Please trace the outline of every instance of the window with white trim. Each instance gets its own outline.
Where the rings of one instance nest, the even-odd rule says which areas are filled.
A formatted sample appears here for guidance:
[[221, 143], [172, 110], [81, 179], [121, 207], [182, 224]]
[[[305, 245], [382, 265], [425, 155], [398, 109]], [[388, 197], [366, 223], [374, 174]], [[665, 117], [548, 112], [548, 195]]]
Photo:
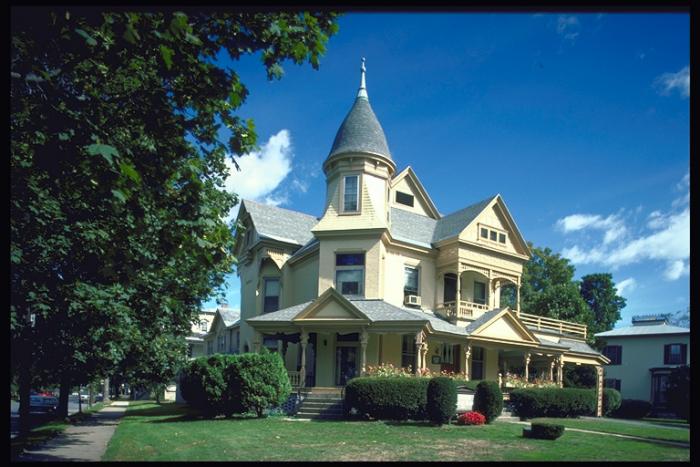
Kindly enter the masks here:
[[267, 313], [279, 310], [279, 297], [280, 289], [279, 278], [264, 278], [264, 284], [263, 313]]
[[359, 212], [359, 175], [350, 175], [343, 178], [343, 201], [342, 212]]
[[415, 267], [405, 266], [404, 269], [404, 296], [411, 295], [419, 295], [419, 269]]
[[340, 253], [336, 255], [336, 288], [342, 295], [364, 295], [364, 277], [365, 253]]
[[200, 321], [200, 330], [203, 332], [207, 332], [208, 330], [208, 320], [205, 319]]
[[482, 282], [474, 281], [474, 294], [473, 298], [475, 303], [480, 304], [486, 304], [486, 284]]

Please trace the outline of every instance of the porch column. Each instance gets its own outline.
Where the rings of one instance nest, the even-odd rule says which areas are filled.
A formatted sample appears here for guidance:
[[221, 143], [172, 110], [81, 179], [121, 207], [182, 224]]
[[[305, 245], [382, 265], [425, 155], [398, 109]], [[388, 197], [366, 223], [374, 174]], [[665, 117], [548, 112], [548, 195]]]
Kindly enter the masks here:
[[306, 373], [306, 349], [308, 342], [309, 337], [307, 331], [302, 331], [300, 338], [301, 348], [301, 356], [300, 379], [300, 386], [305, 388], [306, 377], [305, 379]]
[[518, 284], [516, 286], [516, 306], [515, 304], [516, 310], [516, 314], [519, 315], [520, 313], [520, 284], [518, 280]]
[[260, 332], [256, 331], [254, 332], [253, 341], [253, 349], [254, 353], [259, 353], [262, 341], [262, 337]]
[[497, 279], [492, 281], [491, 286], [492, 290], [489, 298], [490, 308], [492, 309], [500, 307], [500, 280]]
[[465, 353], [464, 351], [465, 361], [464, 372], [466, 382], [470, 380], [471, 360], [470, 362], [471, 352], [471, 346], [472, 345], [468, 344], [465, 347]]
[[555, 364], [555, 360], [554, 357], [550, 363], [549, 372], [549, 381], [552, 382], [554, 381], [553, 372]]
[[596, 392], [597, 396], [596, 398], [597, 402], [596, 415], [598, 417], [603, 417], [603, 366], [595, 366], [597, 376], [596, 381]]
[[564, 365], [563, 358], [560, 356], [558, 359], [557, 363], [558, 368], [557, 377], [558, 386], [561, 388], [563, 387], [563, 371]]
[[524, 373], [526, 383], [529, 379], [529, 365], [531, 357], [531, 353], [527, 352], [524, 357], [524, 362], [525, 366]]
[[414, 373], [419, 373], [422, 367], [421, 354], [423, 339], [423, 335], [422, 331], [416, 332], [415, 341], [415, 349], [416, 347], [415, 356], [415, 364]]
[[368, 342], [369, 337], [367, 331], [363, 330], [360, 335], [360, 346], [361, 354], [360, 352], [361, 369], [360, 376], [364, 375], [366, 370], [366, 349]]
[[455, 314], [454, 316], [456, 317], [459, 310], [460, 300], [461, 302], [461, 275], [459, 265], [458, 263], [457, 270], [456, 295], [455, 300]]
[[284, 340], [280, 342], [282, 342], [281, 354], [283, 361], [287, 362], [286, 361], [286, 356], [288, 349], [288, 341]]
[[426, 356], [428, 350], [428, 346], [427, 342], [423, 342], [421, 346], [421, 369], [425, 369], [427, 367]]

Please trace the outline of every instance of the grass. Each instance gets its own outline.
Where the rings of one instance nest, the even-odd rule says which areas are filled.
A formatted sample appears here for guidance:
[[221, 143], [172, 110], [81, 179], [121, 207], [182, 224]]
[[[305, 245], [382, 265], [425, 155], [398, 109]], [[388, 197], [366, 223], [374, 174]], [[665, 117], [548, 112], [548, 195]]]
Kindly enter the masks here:
[[94, 403], [90, 409], [84, 409], [82, 413], [77, 413], [70, 416], [66, 420], [58, 419], [52, 419], [34, 428], [25, 436], [21, 435], [11, 439], [11, 458], [14, 459], [22, 453], [26, 449], [42, 444], [58, 435], [70, 426], [76, 424], [89, 417], [94, 412], [101, 410], [106, 405], [103, 403]]
[[535, 461], [626, 460], [689, 461], [689, 449], [662, 445], [650, 442], [624, 439], [569, 431], [555, 441], [522, 438], [523, 425], [502, 422], [472, 427], [452, 425], [437, 427], [421, 422], [288, 421], [276, 416], [263, 419], [243, 417], [209, 420], [199, 419], [185, 406], [173, 403], [158, 405], [151, 403], [131, 404], [109, 444], [103, 461], [331, 461], [509, 461], [518, 460]]
[[645, 421], [672, 426], [682, 427], [685, 428], [689, 428], [689, 423], [685, 420], [679, 419], [657, 418], [646, 417], [641, 420]]
[[642, 437], [649, 439], [684, 442], [689, 443], [689, 431], [675, 428], [667, 428], [645, 423], [646, 422], [632, 423], [604, 418], [593, 421], [589, 420], [558, 418], [536, 418], [529, 421], [532, 422], [542, 422], [559, 424], [569, 428], [576, 428], [601, 432], [622, 434]]

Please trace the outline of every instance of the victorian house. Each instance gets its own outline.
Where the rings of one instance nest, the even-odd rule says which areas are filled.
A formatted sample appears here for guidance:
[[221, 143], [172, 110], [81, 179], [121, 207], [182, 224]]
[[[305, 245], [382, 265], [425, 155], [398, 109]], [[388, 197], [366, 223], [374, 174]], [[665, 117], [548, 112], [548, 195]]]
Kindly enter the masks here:
[[360, 88], [349, 112], [339, 128], [323, 166], [327, 186], [324, 211], [318, 216], [243, 200], [237, 220], [242, 226], [236, 252], [241, 283], [240, 351], [257, 351], [263, 346], [282, 353], [292, 384], [298, 387], [338, 387], [365, 371], [368, 365], [391, 364], [398, 367], [462, 373], [466, 379], [500, 380], [506, 372], [517, 369], [526, 375], [562, 382], [563, 364], [595, 365], [602, 385], [602, 366], [609, 360], [586, 344], [587, 331], [584, 325], [521, 313], [519, 295], [522, 271], [531, 254], [503, 198], [498, 193], [443, 216], [410, 166], [398, 171], [383, 130], [370, 105], [365, 82], [365, 68], [363, 62]]

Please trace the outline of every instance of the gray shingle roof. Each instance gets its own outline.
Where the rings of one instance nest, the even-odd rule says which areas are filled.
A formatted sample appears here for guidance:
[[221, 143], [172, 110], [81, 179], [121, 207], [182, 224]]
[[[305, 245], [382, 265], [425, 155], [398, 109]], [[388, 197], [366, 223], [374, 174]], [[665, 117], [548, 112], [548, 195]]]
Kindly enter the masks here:
[[409, 212], [405, 210], [397, 208], [390, 208], [391, 223], [390, 227], [390, 231], [393, 238], [431, 248], [431, 244], [435, 227], [438, 221], [429, 217]]
[[679, 334], [690, 333], [690, 329], [666, 324], [656, 324], [658, 325], [638, 326], [633, 326], [620, 328], [594, 334], [597, 337], [611, 337], [634, 336], [650, 335], [673, 334]]
[[499, 308], [495, 308], [497, 309], [490, 310], [486, 312], [477, 318], [469, 324], [466, 328], [466, 333], [470, 334], [476, 330], [481, 326], [488, 321], [502, 310]]
[[308, 214], [259, 203], [249, 200], [243, 200], [242, 204], [250, 215], [254, 225], [259, 235], [263, 237], [287, 242], [299, 245], [306, 245], [313, 237], [311, 230], [318, 222], [317, 218]]
[[252, 322], [288, 322], [313, 301], [308, 301], [303, 303], [299, 304], [273, 312], [268, 313], [251, 318], [249, 318], [245, 321]]
[[566, 339], [562, 338], [559, 342], [559, 344], [566, 345], [569, 349], [571, 351], [588, 354], [597, 355], [601, 355], [599, 352], [591, 348], [587, 343], [575, 340]]
[[229, 327], [233, 325], [238, 323], [240, 319], [240, 311], [227, 308], [219, 308], [218, 311], [226, 327]]
[[392, 160], [384, 132], [367, 99], [363, 97], [358, 97], [339, 128], [328, 156], [330, 158], [339, 154], [354, 152], [378, 154]]
[[290, 260], [291, 260], [303, 255], [303, 254], [317, 246], [320, 243], [319, 240], [314, 237], [302, 247], [295, 252], [294, 253], [289, 259]]
[[386, 321], [410, 321], [425, 322], [426, 318], [410, 313], [407, 309], [401, 308], [378, 299], [353, 299], [348, 297], [353, 304], [373, 322]]
[[490, 197], [472, 205], [451, 214], [445, 216], [438, 220], [432, 241], [437, 242], [457, 235], [478, 216], [477, 215], [498, 195], [495, 195]]

